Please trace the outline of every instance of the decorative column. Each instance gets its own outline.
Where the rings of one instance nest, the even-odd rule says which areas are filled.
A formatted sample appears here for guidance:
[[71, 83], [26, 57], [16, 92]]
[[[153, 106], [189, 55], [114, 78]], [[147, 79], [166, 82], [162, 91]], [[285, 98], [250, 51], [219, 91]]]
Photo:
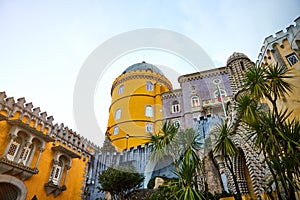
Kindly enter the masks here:
[[3, 155], [3, 157], [6, 157], [7, 154], [11, 146], [11, 145], [17, 136], [18, 135], [14, 135], [10, 134], [10, 138], [11, 138], [7, 147]]
[[32, 143], [30, 141], [26, 141], [24, 146], [21, 152], [21, 154], [19, 159], [19, 163], [21, 163], [25, 165], [27, 163], [25, 163], [27, 159], [30, 152], [30, 148], [29, 148]]
[[65, 187], [67, 179], [69, 170], [70, 170], [71, 166], [67, 165], [66, 164], [66, 169], [67, 169], [64, 181], [64, 184], [63, 184]]
[[39, 150], [39, 154], [37, 160], [35, 164], [35, 167], [33, 168], [37, 168], [40, 161], [40, 160], [42, 153], [45, 149], [44, 147], [40, 147]]

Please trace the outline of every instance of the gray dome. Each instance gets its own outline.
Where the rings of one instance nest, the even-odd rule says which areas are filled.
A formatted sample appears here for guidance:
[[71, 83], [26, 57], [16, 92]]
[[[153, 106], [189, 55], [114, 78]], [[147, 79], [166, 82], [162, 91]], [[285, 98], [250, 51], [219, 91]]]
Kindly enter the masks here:
[[228, 58], [227, 63], [227, 65], [233, 61], [237, 59], [243, 58], [250, 59], [244, 54], [239, 52], [235, 52]]
[[148, 70], [159, 74], [164, 76], [163, 72], [157, 67], [151, 64], [147, 63], [144, 60], [143, 62], [134, 64], [128, 67], [123, 73], [123, 74], [126, 73], [133, 71], [137, 71]]

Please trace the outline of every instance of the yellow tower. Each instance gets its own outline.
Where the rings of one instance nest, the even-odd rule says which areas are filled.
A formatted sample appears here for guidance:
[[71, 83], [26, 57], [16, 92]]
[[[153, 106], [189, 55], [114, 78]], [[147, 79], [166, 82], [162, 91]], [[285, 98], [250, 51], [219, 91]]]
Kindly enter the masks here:
[[149, 141], [149, 134], [157, 132], [161, 125], [162, 117], [162, 107], [161, 94], [172, 89], [172, 86], [170, 82], [164, 75], [160, 69], [153, 65], [144, 62], [133, 65], [129, 67], [119, 76], [114, 80], [111, 90], [111, 95], [112, 99], [109, 111], [108, 128], [107, 133], [112, 141], [113, 145], [117, 147], [118, 151], [122, 151], [129, 148], [144, 144]]

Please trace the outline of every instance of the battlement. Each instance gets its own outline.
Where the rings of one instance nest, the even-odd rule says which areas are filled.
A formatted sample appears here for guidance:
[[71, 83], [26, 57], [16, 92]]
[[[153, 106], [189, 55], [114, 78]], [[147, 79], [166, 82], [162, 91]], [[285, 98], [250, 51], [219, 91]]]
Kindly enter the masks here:
[[175, 90], [169, 91], [162, 94], [162, 99], [168, 99], [175, 98], [175, 99], [182, 96], [182, 91], [181, 89], [177, 89]]
[[[288, 40], [290, 42], [292, 49], [294, 45], [292, 44], [295, 42], [294, 38], [296, 37], [300, 30], [300, 16], [294, 20], [295, 24], [296, 25], [291, 25], [286, 28], [285, 30], [281, 30], [275, 33], [275, 35], [271, 35], [265, 38], [259, 54], [257, 62], [258, 64], [262, 63], [267, 51], [270, 50], [272, 50], [274, 46], [272, 45], [277, 44], [282, 45], [284, 40]], [[300, 37], [299, 34], [298, 37]]]
[[188, 82], [192, 80], [196, 80], [204, 78], [208, 78], [218, 76], [222, 74], [226, 74], [226, 67], [219, 67], [221, 68], [212, 69], [199, 72], [183, 75], [178, 78], [178, 81], [179, 83]]
[[48, 135], [52, 134], [51, 133], [53, 124], [52, 123], [54, 119], [53, 116], [47, 116], [47, 112], [41, 112], [41, 110], [38, 106], [34, 108], [32, 103], [26, 103], [26, 101], [24, 97], [17, 99], [17, 103], [13, 97], [7, 97], [5, 92], [0, 92], [0, 110], [1, 114], [5, 116], [5, 118], [10, 119], [17, 119], [24, 122], [26, 124], [31, 126], [39, 131], [40, 131]]
[[136, 79], [141, 79], [154, 80], [161, 83], [165, 84], [169, 89], [170, 91], [172, 88], [172, 84], [164, 75], [154, 72], [150, 70], [134, 70], [136, 71], [132, 71], [124, 73], [117, 77], [114, 81], [111, 88], [111, 93], [112, 95], [112, 91], [119, 85], [125, 82], [126, 81]]
[[81, 136], [71, 129], [70, 129], [62, 123], [59, 126], [57, 123], [53, 125], [54, 116], [47, 116], [47, 112], [41, 112], [40, 107], [34, 107], [32, 103], [27, 103], [24, 97], [16, 99], [17, 101], [12, 97], [7, 97], [6, 92], [0, 92], [0, 112], [1, 120], [12, 120], [17, 121], [29, 127], [33, 128], [40, 133], [50, 136], [54, 140], [54, 145], [59, 141], [59, 145], [63, 145], [73, 151], [76, 151], [76, 153], [85, 157], [92, 152], [97, 150], [99, 147], [82, 136]]

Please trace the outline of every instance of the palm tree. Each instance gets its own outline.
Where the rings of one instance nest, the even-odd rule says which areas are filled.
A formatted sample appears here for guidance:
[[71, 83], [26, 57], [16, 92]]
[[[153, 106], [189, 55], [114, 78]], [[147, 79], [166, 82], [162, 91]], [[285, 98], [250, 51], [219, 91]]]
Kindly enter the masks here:
[[232, 156], [233, 157], [239, 154], [239, 150], [238, 149], [232, 140], [231, 136], [234, 134], [233, 129], [233, 127], [225, 122], [222, 123], [215, 126], [214, 132], [218, 135], [218, 139], [217, 140], [213, 152], [218, 153], [224, 158], [226, 166], [229, 170], [233, 179], [237, 194], [239, 199], [241, 199], [241, 195], [237, 180], [236, 174], [234, 172], [234, 165], [232, 160]]
[[177, 150], [174, 150], [173, 141], [178, 131], [179, 126], [178, 128], [174, 123], [172, 123], [169, 121], [165, 121], [162, 126], [161, 130], [157, 133], [151, 134], [150, 136], [150, 140], [149, 145], [151, 153], [150, 157], [151, 161], [158, 162], [164, 159], [168, 156], [171, 156], [173, 160], [175, 166], [177, 166], [176, 158], [176, 154]]
[[[290, 159], [299, 156], [299, 148], [297, 148], [299, 140], [295, 140], [295, 135], [299, 135], [299, 132], [295, 134], [294, 130], [298, 130], [298, 122], [293, 119], [290, 123], [288, 120], [292, 114], [287, 109], [280, 112], [278, 105], [278, 100], [285, 97], [292, 91], [293, 87], [287, 80], [293, 78], [293, 76], [289, 75], [289, 70], [284, 66], [274, 65], [270, 65], [265, 67], [258, 66], [254, 66], [247, 71], [243, 92], [237, 100], [239, 118], [243, 123], [247, 125], [251, 133], [249, 137], [254, 143], [263, 153], [267, 164], [273, 177], [276, 186], [276, 190], [279, 198], [283, 200], [279, 185], [281, 185], [288, 199], [294, 199], [296, 186], [293, 182], [294, 179], [299, 179], [299, 171], [297, 162], [292, 163]], [[270, 110], [262, 109], [262, 102], [266, 102], [270, 106]]]
[[178, 177], [179, 181], [172, 185], [172, 191], [176, 191], [170, 199], [191, 200], [200, 200], [205, 199], [201, 193], [197, 188], [198, 184], [197, 179], [197, 172], [199, 168], [201, 163], [197, 153], [197, 149], [198, 149], [200, 145], [198, 136], [193, 129], [190, 129], [183, 131], [178, 132], [178, 128], [172, 123], [168, 121], [164, 122], [161, 130], [159, 133], [151, 135], [150, 139], [151, 159], [153, 161], [160, 162], [166, 156], [171, 156], [176, 169], [175, 173]]
[[198, 186], [197, 177], [200, 170], [201, 164], [201, 160], [198, 155], [199, 148], [202, 144], [200, 141], [199, 135], [195, 133], [194, 129], [188, 129], [178, 133], [175, 139], [175, 143], [182, 154], [181, 159], [177, 162], [179, 162], [179, 169], [176, 173], [179, 178], [180, 176], [178, 186], [179, 184], [180, 188], [177, 193], [178, 199], [187, 200], [198, 200], [205, 199], [202, 193], [198, 190]]

